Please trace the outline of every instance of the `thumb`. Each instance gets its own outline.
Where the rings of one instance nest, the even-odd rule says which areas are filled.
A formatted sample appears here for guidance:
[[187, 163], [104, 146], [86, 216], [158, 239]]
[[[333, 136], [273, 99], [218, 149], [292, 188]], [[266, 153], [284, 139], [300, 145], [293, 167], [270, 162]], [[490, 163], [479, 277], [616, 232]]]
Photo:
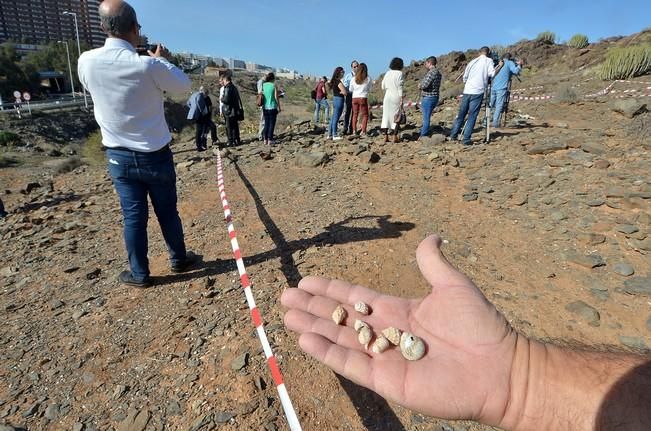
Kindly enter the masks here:
[[443, 240], [437, 235], [433, 235], [426, 238], [419, 244], [416, 254], [418, 266], [422, 274], [434, 289], [440, 288], [447, 286], [465, 284], [472, 284], [471, 280], [451, 265], [446, 258], [440, 248]]

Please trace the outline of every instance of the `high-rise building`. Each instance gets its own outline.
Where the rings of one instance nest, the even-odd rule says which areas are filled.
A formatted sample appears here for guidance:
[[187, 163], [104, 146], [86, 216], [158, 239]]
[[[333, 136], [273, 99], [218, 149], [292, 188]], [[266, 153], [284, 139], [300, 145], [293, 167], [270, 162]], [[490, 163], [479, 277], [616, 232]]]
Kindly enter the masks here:
[[101, 0], [0, 0], [0, 42], [11, 41], [18, 43], [37, 44], [44, 44], [61, 40], [76, 40], [74, 18], [70, 15], [63, 15], [64, 11], [76, 13], [80, 41], [86, 43], [92, 47], [103, 46], [106, 35], [101, 31], [98, 9]]

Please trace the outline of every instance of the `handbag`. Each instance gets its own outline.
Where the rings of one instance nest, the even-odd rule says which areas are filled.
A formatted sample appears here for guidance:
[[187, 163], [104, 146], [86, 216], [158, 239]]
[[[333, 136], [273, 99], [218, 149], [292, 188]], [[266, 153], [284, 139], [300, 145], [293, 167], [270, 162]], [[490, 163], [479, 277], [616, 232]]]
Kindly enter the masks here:
[[396, 124], [403, 125], [407, 123], [406, 115], [404, 109], [401, 107], [398, 112], [394, 115], [394, 121]]

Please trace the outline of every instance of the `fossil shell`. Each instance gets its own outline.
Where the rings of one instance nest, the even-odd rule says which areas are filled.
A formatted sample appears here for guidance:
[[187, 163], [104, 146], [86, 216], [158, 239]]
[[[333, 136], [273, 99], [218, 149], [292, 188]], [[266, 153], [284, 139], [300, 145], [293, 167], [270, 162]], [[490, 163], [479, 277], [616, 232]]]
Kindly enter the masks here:
[[403, 357], [409, 360], [417, 360], [423, 357], [425, 350], [425, 345], [422, 339], [411, 334], [407, 332], [403, 332], [400, 339], [400, 346]]
[[390, 344], [389, 340], [385, 337], [381, 335], [380, 334], [372, 345], [371, 350], [375, 353], [381, 353], [385, 351], [390, 345]]
[[383, 330], [382, 333], [391, 343], [391, 344], [396, 345], [396, 346], [400, 344], [401, 335], [401, 331], [398, 329], [394, 327], [390, 327]]
[[334, 322], [338, 325], [342, 323], [345, 318], [346, 318], [347, 314], [346, 310], [340, 305], [338, 305], [334, 311], [332, 315], [332, 318]]
[[363, 326], [359, 331], [358, 338], [359, 343], [367, 347], [371, 340], [373, 336], [371, 329], [367, 326]]
[[357, 319], [356, 319], [354, 323], [354, 327], [355, 331], [359, 331], [364, 327], [369, 327], [369, 325], [365, 322], [361, 320]]
[[368, 315], [369, 313], [369, 309], [368, 305], [363, 302], [357, 302], [354, 307], [356, 311], [364, 315]]

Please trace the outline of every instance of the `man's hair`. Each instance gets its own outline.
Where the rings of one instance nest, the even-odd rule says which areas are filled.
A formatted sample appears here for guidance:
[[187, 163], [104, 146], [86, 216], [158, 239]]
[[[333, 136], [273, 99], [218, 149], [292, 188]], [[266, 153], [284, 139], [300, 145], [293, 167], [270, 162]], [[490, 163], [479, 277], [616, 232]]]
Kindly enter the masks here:
[[127, 35], [132, 30], [134, 25], [136, 25], [137, 21], [136, 13], [133, 7], [126, 2], [122, 2], [114, 15], [106, 15], [101, 6], [99, 9], [100, 20], [102, 29], [111, 36], [122, 37]]
[[353, 60], [351, 63], [351, 68], [354, 67], [354, 64], [358, 64], [359, 66], [359, 62], [357, 60]]
[[506, 53], [502, 55], [502, 59], [510, 60], [512, 57], [511, 53], [507, 53], [509, 52]]
[[233, 73], [231, 69], [227, 69], [222, 72], [222, 76], [221, 77], [226, 80], [231, 81]]
[[427, 58], [426, 61], [435, 66], [437, 64], [437, 60], [435, 56], [431, 56]]
[[272, 72], [270, 72], [266, 74], [265, 78], [265, 82], [274, 82], [275, 80], [275, 74]]
[[490, 48], [486, 46], [484, 46], [480, 48], [480, 54], [489, 55], [490, 53]]
[[398, 57], [396, 57], [391, 60], [389, 67], [392, 70], [402, 70], [404, 67], [404, 63], [402, 59]]

